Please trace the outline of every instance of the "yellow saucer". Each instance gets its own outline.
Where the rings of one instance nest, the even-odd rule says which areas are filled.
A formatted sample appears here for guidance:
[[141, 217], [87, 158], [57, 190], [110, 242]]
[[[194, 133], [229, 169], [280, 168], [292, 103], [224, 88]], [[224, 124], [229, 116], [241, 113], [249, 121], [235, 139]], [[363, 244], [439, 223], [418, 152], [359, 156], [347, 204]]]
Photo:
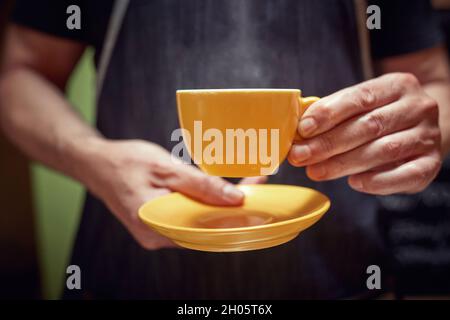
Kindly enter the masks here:
[[261, 249], [279, 245], [295, 238], [299, 233], [317, 222], [330, 207], [330, 200], [320, 192], [308, 188], [286, 185], [267, 185], [242, 185], [237, 187], [246, 194], [244, 205], [237, 207], [219, 207], [202, 204], [179, 193], [172, 193], [152, 200], [143, 205], [139, 210], [139, 216], [142, 221], [158, 232], [183, 247], [196, 250], [218, 252], [229, 252]]

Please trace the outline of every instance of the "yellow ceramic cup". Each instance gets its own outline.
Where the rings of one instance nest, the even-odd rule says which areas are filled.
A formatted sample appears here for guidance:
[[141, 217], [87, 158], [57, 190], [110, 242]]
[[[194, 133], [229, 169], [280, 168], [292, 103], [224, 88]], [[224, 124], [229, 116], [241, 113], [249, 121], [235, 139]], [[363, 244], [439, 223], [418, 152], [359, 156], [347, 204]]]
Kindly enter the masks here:
[[301, 97], [301, 91], [297, 89], [209, 89], [205, 90], [177, 90], [177, 97], [178, 114], [184, 142], [193, 161], [205, 172], [210, 175], [228, 177], [244, 177], [274, 174], [279, 166], [285, 159], [294, 140], [301, 138], [297, 133], [298, 122], [305, 109], [314, 102], [318, 101], [319, 97]]

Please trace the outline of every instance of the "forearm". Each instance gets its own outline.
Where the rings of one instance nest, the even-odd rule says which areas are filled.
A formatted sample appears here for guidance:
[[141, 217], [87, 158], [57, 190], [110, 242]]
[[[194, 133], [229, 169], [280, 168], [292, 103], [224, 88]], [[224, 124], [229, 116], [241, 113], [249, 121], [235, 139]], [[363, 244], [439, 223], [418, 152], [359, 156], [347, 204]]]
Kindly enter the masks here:
[[58, 88], [41, 76], [30, 69], [24, 68], [17, 68], [0, 74], [0, 125], [7, 136], [28, 156], [70, 176], [83, 182], [83, 164], [90, 151], [89, 147], [94, 148], [95, 141], [101, 139], [99, 133], [84, 122], [70, 106]]
[[450, 81], [441, 80], [443, 81], [438, 81], [429, 83], [424, 85], [424, 88], [428, 95], [429, 95], [437, 101], [439, 106], [439, 123], [441, 130], [441, 139], [442, 153], [445, 157], [450, 151]]

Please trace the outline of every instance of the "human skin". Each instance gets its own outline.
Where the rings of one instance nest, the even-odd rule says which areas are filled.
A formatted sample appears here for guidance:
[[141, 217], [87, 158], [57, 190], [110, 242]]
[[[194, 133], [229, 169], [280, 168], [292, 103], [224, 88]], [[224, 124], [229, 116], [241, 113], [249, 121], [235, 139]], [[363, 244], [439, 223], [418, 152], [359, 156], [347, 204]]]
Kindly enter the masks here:
[[298, 131], [306, 139], [292, 147], [288, 159], [293, 166], [306, 167], [307, 175], [312, 179], [318, 181], [347, 177], [350, 186], [358, 191], [372, 194], [385, 195], [396, 193], [415, 193], [425, 189], [435, 177], [440, 169], [443, 157], [448, 153], [450, 146], [450, 83], [449, 68], [446, 53], [443, 47], [437, 47], [406, 55], [387, 59], [377, 62], [378, 70], [387, 74], [339, 91], [328, 96], [313, 104], [307, 109], [299, 123]]
[[[203, 202], [216, 205], [241, 205], [245, 195], [232, 184], [218, 177], [209, 176], [192, 166], [173, 162], [168, 151], [153, 143], [141, 140], [110, 140], [103, 137], [96, 129], [89, 126], [73, 110], [64, 97], [63, 92], [68, 78], [84, 49], [82, 44], [50, 36], [21, 27], [10, 27], [6, 41], [6, 57], [0, 75], [0, 124], [7, 136], [23, 151], [32, 158], [45, 164], [81, 182], [89, 190], [103, 201], [110, 210], [127, 229], [140, 245], [148, 249], [174, 246], [171, 241], [149, 230], [138, 218], [138, 208], [146, 201], [173, 191], [177, 191]], [[262, 183], [266, 178], [260, 177], [243, 179], [240, 183]]]
[[[151, 231], [140, 222], [137, 216], [137, 209], [144, 202], [172, 191], [177, 191], [207, 203], [218, 205], [240, 205], [244, 195], [231, 184], [217, 177], [209, 177], [193, 167], [173, 162], [168, 152], [156, 144], [140, 140], [109, 140], [84, 122], [73, 110], [62, 94], [67, 80], [85, 48], [83, 44], [51, 36], [22, 27], [12, 25], [7, 32], [5, 60], [0, 75], [0, 125], [8, 137], [28, 156], [80, 181], [95, 195], [100, 198], [132, 235], [140, 245], [148, 249], [156, 249], [173, 245], [169, 240]], [[318, 123], [317, 131], [309, 135], [299, 122], [300, 133], [306, 137], [302, 146], [296, 145], [292, 149], [288, 160], [296, 166], [307, 166], [308, 175], [315, 180], [338, 178], [344, 171], [321, 177], [317, 176], [318, 166], [322, 165], [329, 168], [337, 162], [350, 178], [350, 185], [360, 191], [381, 194], [418, 191], [431, 181], [439, 169], [443, 154], [448, 150], [449, 138], [449, 124], [448, 65], [442, 62], [448, 70], [439, 81], [424, 82], [416, 68], [417, 62], [409, 63], [410, 56], [379, 62], [382, 72], [402, 72], [384, 76], [363, 84], [336, 93], [311, 106], [302, 119], [314, 118]], [[403, 179], [382, 179], [366, 167], [367, 154], [378, 155], [377, 143], [382, 147], [381, 151], [389, 151], [392, 158], [380, 173], [391, 175], [397, 174]], [[412, 150], [417, 147], [424, 151], [414, 156], [413, 169], [403, 168], [401, 155], [407, 145]], [[386, 113], [378, 117], [372, 116], [365, 122], [361, 113], [370, 114], [391, 105], [396, 105], [395, 111]], [[353, 167], [360, 168], [358, 172], [351, 172], [344, 162], [335, 157], [347, 155], [352, 152], [358, 155], [351, 159]], [[303, 146], [311, 147], [312, 156], [306, 161], [299, 161], [297, 149]], [[419, 53], [419, 60], [442, 59], [439, 47], [423, 56]], [[405, 121], [410, 126], [409, 131], [405, 128], [395, 137], [388, 131], [405, 127]], [[336, 137], [330, 145], [323, 137], [334, 131]], [[265, 179], [256, 177], [242, 181], [260, 183]], [[439, 101], [442, 120], [440, 129], [438, 121], [438, 105], [435, 101]], [[372, 133], [371, 139], [364, 142], [365, 131]], [[368, 152], [357, 148], [375, 144]], [[387, 148], [384, 139], [392, 140]], [[402, 150], [394, 158], [394, 150]], [[405, 111], [408, 106], [413, 106], [414, 110]], [[407, 189], [408, 182], [416, 187]], [[395, 70], [398, 65], [403, 66], [403, 70]], [[358, 178], [364, 187], [358, 188]], [[348, 125], [347, 132], [341, 128]], [[421, 141], [413, 138], [416, 134]], [[397, 92], [391, 87], [398, 87]], [[352, 140], [358, 141], [359, 147]]]

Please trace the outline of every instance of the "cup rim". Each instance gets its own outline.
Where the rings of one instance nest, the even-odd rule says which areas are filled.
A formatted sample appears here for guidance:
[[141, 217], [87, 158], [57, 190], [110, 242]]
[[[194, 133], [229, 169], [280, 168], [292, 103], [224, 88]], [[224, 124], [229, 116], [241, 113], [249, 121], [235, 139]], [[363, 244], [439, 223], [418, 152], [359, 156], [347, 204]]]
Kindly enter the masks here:
[[249, 92], [251, 93], [256, 92], [254, 93], [261, 92], [290, 92], [301, 93], [300, 89], [277, 88], [228, 88], [226, 89], [184, 89], [176, 90], [177, 93], [213, 93], [217, 92], [224, 93], [238, 93]]

